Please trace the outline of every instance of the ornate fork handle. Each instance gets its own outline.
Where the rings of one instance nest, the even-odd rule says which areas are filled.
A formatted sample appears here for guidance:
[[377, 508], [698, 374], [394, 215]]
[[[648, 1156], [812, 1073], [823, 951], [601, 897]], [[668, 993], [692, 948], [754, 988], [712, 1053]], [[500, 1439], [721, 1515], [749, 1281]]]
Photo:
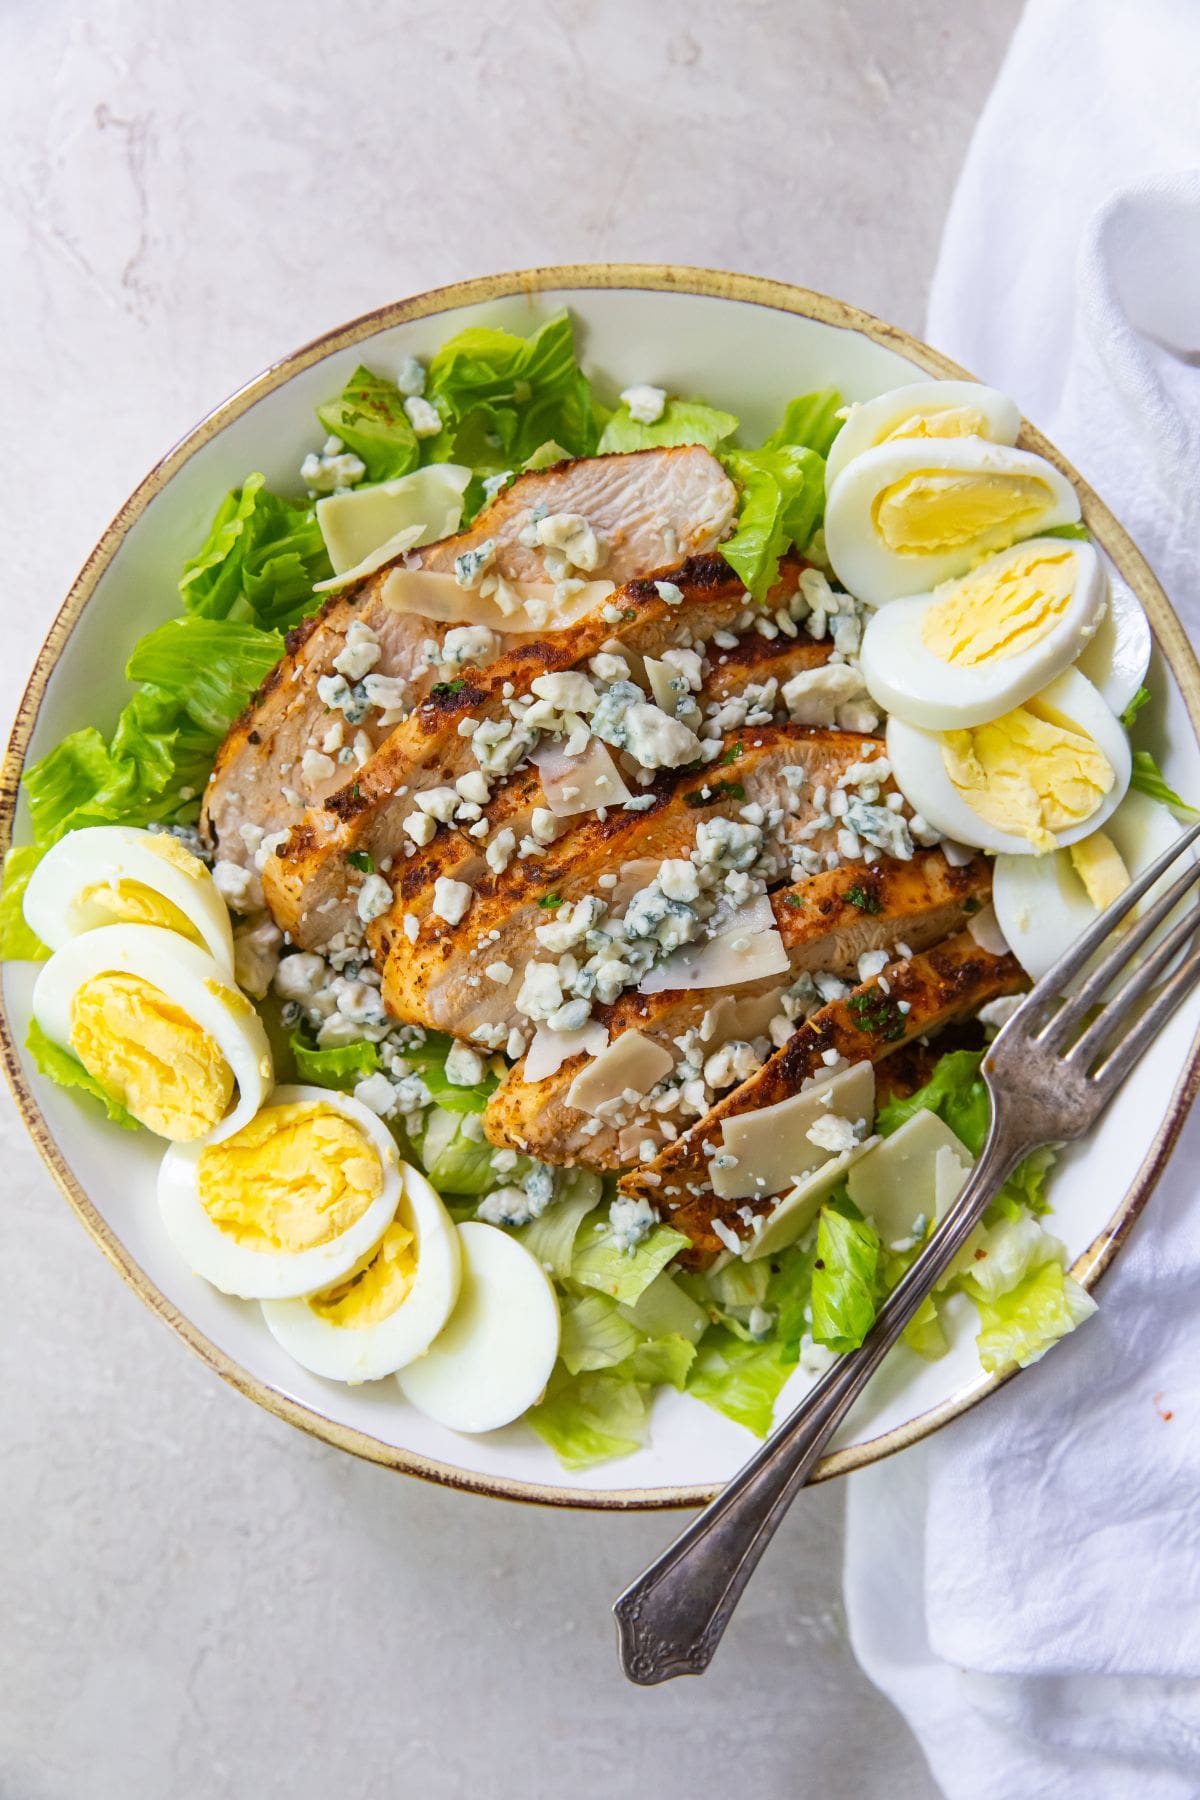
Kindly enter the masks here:
[[707, 1668], [748, 1580], [799, 1488], [805, 1484], [824, 1447], [880, 1363], [956, 1257], [999, 1187], [1034, 1142], [1016, 1125], [998, 1093], [992, 1092], [992, 1128], [979, 1160], [938, 1230], [881, 1307], [875, 1323], [861, 1347], [840, 1357], [785, 1422], [682, 1535], [615, 1603], [620, 1657], [624, 1673], [637, 1684], [652, 1685], [682, 1674], [700, 1674]]

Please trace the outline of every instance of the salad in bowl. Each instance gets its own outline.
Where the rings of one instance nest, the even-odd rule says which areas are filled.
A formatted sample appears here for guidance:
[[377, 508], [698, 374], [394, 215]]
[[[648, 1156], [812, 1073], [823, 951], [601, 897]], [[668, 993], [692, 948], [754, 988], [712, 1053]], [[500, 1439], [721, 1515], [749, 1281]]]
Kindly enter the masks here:
[[[132, 693], [111, 731], [84, 724], [24, 766], [29, 832], [8, 853], [1, 910], [5, 959], [42, 962], [31, 989], [28, 1055], [80, 1107], [155, 1146], [158, 1219], [182, 1265], [255, 1317], [293, 1364], [325, 1383], [363, 1384], [456, 1434], [490, 1433], [521, 1420], [574, 1471], [638, 1451], [666, 1387], [763, 1436], [786, 1384], [862, 1341], [879, 1306], [956, 1196], [988, 1129], [981, 1054], [1019, 995], [1175, 835], [1181, 803], [1138, 738], [1152, 638], [1141, 607], [1082, 523], [1077, 491], [1054, 463], [1024, 446], [1013, 400], [973, 381], [915, 380], [855, 404], [834, 386], [780, 394], [773, 430], [754, 434], [702, 392], [678, 391], [651, 366], [621, 390], [583, 361], [566, 309], [521, 332], [473, 323], [424, 356], [369, 357], [319, 401], [284, 482], [247, 467], [198, 542], [179, 542], [178, 613], [141, 637], [127, 659]], [[919, 1359], [943, 1355], [947, 1307], [973, 1305], [979, 1364], [993, 1374], [1035, 1360], [1094, 1309], [1052, 1227], [1053, 1155], [1020, 1166], [906, 1342]]]

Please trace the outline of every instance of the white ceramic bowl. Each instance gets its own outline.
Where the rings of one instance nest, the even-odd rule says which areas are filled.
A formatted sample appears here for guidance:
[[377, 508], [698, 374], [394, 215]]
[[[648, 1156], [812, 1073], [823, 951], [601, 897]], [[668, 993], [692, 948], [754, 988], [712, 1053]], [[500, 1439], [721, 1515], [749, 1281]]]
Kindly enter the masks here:
[[[419, 296], [359, 319], [281, 361], [208, 416], [142, 483], [104, 534], [72, 589], [37, 662], [15, 724], [0, 794], [0, 843], [26, 834], [15, 794], [22, 766], [81, 724], [111, 725], [124, 696], [120, 671], [130, 645], [171, 611], [177, 570], [202, 536], [220, 497], [253, 469], [264, 470], [269, 485], [294, 492], [299, 454], [319, 438], [313, 408], [336, 393], [359, 360], [390, 370], [404, 354], [426, 355], [468, 323], [498, 324], [524, 332], [563, 304], [576, 315], [584, 360], [608, 398], [628, 384], [649, 380], [737, 412], [749, 443], [773, 428], [785, 399], [830, 383], [857, 401], [924, 374], [955, 376], [964, 372], [906, 334], [830, 298], [764, 280], [684, 268], [582, 266], [492, 277]], [[748, 1432], [670, 1389], [657, 1400], [650, 1444], [632, 1457], [571, 1475], [525, 1426], [475, 1438], [456, 1436], [406, 1407], [391, 1381], [354, 1389], [322, 1381], [296, 1366], [265, 1330], [258, 1307], [224, 1297], [188, 1271], [164, 1235], [153, 1196], [160, 1145], [110, 1127], [32, 1070], [23, 1048], [34, 969], [12, 964], [3, 974], [2, 1048], [13, 1095], [47, 1165], [86, 1227], [127, 1281], [219, 1375], [278, 1415], [341, 1447], [414, 1474], [508, 1498], [612, 1508], [699, 1504], [727, 1479], [755, 1446]], [[1151, 1190], [1198, 1083], [1200, 995], [1178, 1014], [1091, 1137], [1064, 1157], [1053, 1183], [1053, 1228], [1069, 1245], [1077, 1278], [1090, 1286], [1112, 1259]], [[900, 1349], [878, 1376], [817, 1473], [836, 1475], [910, 1443], [976, 1402], [998, 1384], [977, 1367], [973, 1308], [961, 1301], [947, 1357], [929, 1365]], [[1025, 426], [1020, 442], [1050, 456], [1076, 483], [1089, 527], [1146, 607], [1157, 637], [1152, 679], [1161, 761], [1179, 792], [1200, 794], [1200, 667], [1149, 568], [1102, 503], [1036, 431]], [[780, 1408], [801, 1393], [805, 1377], [796, 1374]], [[96, 671], [112, 672], [105, 693]]]

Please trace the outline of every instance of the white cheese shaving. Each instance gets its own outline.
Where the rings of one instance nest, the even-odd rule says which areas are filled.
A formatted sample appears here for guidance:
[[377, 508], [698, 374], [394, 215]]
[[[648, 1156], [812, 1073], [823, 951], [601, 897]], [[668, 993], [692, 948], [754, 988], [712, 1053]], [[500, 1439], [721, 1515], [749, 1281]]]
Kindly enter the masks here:
[[817, 1121], [833, 1112], [847, 1119], [874, 1120], [874, 1066], [865, 1060], [823, 1077], [811, 1087], [777, 1104], [724, 1119], [722, 1128], [724, 1152], [736, 1159], [732, 1167], [718, 1167], [719, 1158], [714, 1159], [710, 1177], [714, 1191], [723, 1199], [762, 1198], [783, 1193], [829, 1159], [830, 1151], [811, 1141], [808, 1134]]
[[735, 987], [787, 972], [791, 966], [778, 929], [758, 931], [731, 930], [705, 941], [686, 945], [654, 966], [639, 984], [638, 992], [649, 995], [667, 991]]
[[391, 612], [412, 614], [435, 621], [486, 626], [511, 635], [566, 628], [600, 605], [614, 591], [612, 581], [593, 581], [581, 584], [578, 591], [558, 601], [553, 583], [504, 582], [504, 593], [494, 592], [485, 596], [477, 589], [463, 589], [453, 574], [418, 568], [393, 568], [384, 580], [381, 600]]
[[568, 756], [551, 743], [544, 743], [531, 753], [530, 760], [538, 767], [547, 808], [557, 817], [569, 817], [604, 806], [616, 806], [632, 797], [611, 754], [601, 741], [592, 737], [582, 755]]
[[582, 1053], [597, 1056], [603, 1052], [608, 1042], [608, 1030], [603, 1024], [593, 1021], [578, 1030], [570, 1032], [557, 1032], [544, 1025], [539, 1025], [530, 1044], [522, 1073], [524, 1081], [539, 1082], [556, 1073], [565, 1060]]
[[643, 1099], [674, 1067], [674, 1058], [669, 1050], [634, 1029], [622, 1033], [586, 1068], [573, 1081], [566, 1095], [566, 1105], [594, 1115], [605, 1104], [619, 1098], [628, 1090]]

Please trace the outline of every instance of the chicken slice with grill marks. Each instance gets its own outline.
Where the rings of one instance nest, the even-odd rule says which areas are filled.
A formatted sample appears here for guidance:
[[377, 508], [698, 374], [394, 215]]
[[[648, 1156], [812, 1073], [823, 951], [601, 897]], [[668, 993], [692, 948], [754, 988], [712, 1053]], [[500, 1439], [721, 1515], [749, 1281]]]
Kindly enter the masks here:
[[[348, 784], [305, 812], [302, 822], [264, 863], [263, 888], [275, 921], [304, 947], [319, 948], [338, 934], [357, 930], [356, 903], [362, 881], [348, 855], [386, 867], [411, 846], [403, 824], [418, 790], [448, 785], [478, 766], [471, 733], [477, 723], [508, 723], [516, 730], [509, 702], [528, 693], [536, 676], [569, 670], [615, 643], [642, 655], [659, 656], [664, 649], [706, 641], [716, 629], [750, 624], [745, 588], [720, 556], [694, 557], [678, 568], [630, 582], [567, 629], [522, 643], [479, 672], [470, 670], [452, 684], [441, 684], [395, 729]], [[795, 593], [802, 562], [786, 560], [771, 598], [777, 608]], [[518, 735], [512, 739], [516, 759], [528, 745]]]
[[[869, 951], [894, 951], [898, 943], [920, 952], [960, 930], [991, 894], [991, 867], [982, 856], [961, 867], [950, 866], [940, 851], [930, 849], [905, 862], [889, 858], [869, 868], [847, 863], [771, 893], [774, 918], [789, 954], [790, 973], [758, 981], [731, 992], [674, 990], [651, 996], [630, 992], [592, 1015], [609, 1030], [610, 1042], [633, 1030], [669, 1051], [678, 1065], [684, 1059], [679, 1040], [694, 1031], [693, 1057], [709, 1058], [731, 1040], [743, 1042], [765, 1036], [773, 1019], [783, 1016], [783, 989], [802, 972], [817, 970], [854, 978], [860, 956]], [[673, 1128], [684, 1123], [677, 1105], [660, 1113], [649, 1102], [616, 1106], [598, 1119], [569, 1104], [573, 1081], [593, 1060], [583, 1053], [568, 1057], [554, 1074], [532, 1083], [524, 1078], [525, 1058], [510, 1070], [490, 1100], [484, 1115], [485, 1134], [496, 1146], [525, 1149], [542, 1160], [612, 1170], [638, 1159], [645, 1140], [662, 1143], [661, 1122]]]
[[[771, 855], [770, 875], [776, 880], [788, 874], [787, 846], [803, 843], [819, 851], [834, 847], [838, 821], [820, 824], [819, 790], [836, 788], [839, 777], [880, 748], [879, 741], [845, 732], [762, 726], [738, 743], [741, 754], [728, 770], [662, 776], [648, 792], [649, 810], [610, 812], [603, 821], [591, 813], [539, 856], [517, 857], [501, 873], [478, 878], [459, 899], [470, 899], [463, 917], [450, 922], [431, 908], [419, 922], [414, 941], [404, 934], [383, 945], [383, 995], [388, 1009], [400, 1018], [466, 1037], [488, 1028], [523, 1026], [517, 1001], [527, 964], [553, 964], [575, 944], [547, 945], [537, 932], [552, 935], [578, 901], [599, 905], [599, 930], [611, 914], [600, 876], [617, 876], [624, 865], [642, 863], [641, 887], [647, 887], [663, 860], [690, 858], [702, 820], [737, 818], [740, 809], [756, 804], [778, 821], [774, 827], [738, 827], [762, 832], [759, 842]], [[512, 980], [498, 983], [481, 972], [495, 962], [512, 967]], [[784, 773], [798, 769], [805, 774], [798, 793]], [[587, 958], [580, 931], [579, 960]], [[715, 864], [722, 881], [727, 868]]]
[[806, 1083], [827, 1073], [826, 1053], [835, 1053], [850, 1063], [881, 1060], [916, 1038], [972, 1015], [989, 1000], [1022, 990], [1028, 980], [1013, 955], [990, 955], [965, 931], [914, 957], [890, 964], [880, 975], [818, 1011], [759, 1069], [649, 1163], [620, 1177], [624, 1195], [649, 1199], [663, 1217], [692, 1240], [692, 1249], [683, 1259], [702, 1267], [725, 1247], [712, 1222], [719, 1219], [727, 1229], [744, 1234], [743, 1207], [758, 1212], [770, 1209], [772, 1195], [758, 1201], [724, 1200], [715, 1195], [708, 1180], [708, 1157], [720, 1151], [723, 1119], [769, 1107], [798, 1093]]
[[[711, 551], [729, 528], [736, 504], [736, 491], [716, 459], [703, 447], [683, 446], [571, 461], [520, 476], [462, 532], [410, 551], [398, 562], [403, 571], [425, 570], [448, 579], [449, 597], [438, 619], [397, 608], [390, 578], [397, 565], [388, 565], [333, 595], [314, 616], [288, 634], [284, 656], [226, 735], [203, 799], [202, 831], [219, 858], [249, 870], [256, 901], [255, 860], [263, 839], [297, 823], [306, 807], [345, 785], [359, 763], [389, 735], [403, 707], [412, 707], [445, 672], [425, 655], [431, 641], [440, 657], [448, 630], [472, 623], [480, 607], [474, 594], [458, 590], [452, 581], [456, 559], [491, 542], [489, 570], [511, 582], [534, 582], [551, 596], [542, 550], [519, 541], [534, 511], [584, 515], [600, 540], [603, 560], [591, 574], [619, 586], [633, 576], [674, 563], [681, 555]], [[316, 685], [346, 653], [348, 635], [357, 623], [375, 636], [379, 655], [364, 670], [368, 691], [384, 693], [378, 678], [391, 681], [394, 706], [367, 705], [362, 694], [345, 710], [329, 711]], [[500, 616], [493, 621], [491, 657], [529, 637], [530, 624], [510, 628]]]

